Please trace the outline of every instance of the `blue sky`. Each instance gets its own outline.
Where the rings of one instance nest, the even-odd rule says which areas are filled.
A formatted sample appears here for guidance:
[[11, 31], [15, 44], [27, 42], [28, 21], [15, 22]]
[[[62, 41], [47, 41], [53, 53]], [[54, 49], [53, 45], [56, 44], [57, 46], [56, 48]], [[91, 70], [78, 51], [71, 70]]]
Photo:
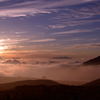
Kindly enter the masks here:
[[58, 53], [71, 55], [75, 55], [82, 56], [80, 55], [87, 56], [95, 56], [100, 55], [100, 35], [99, 30], [100, 32], [100, 1], [98, 0], [0, 0], [0, 47], [1, 53], [13, 54], [18, 53], [30, 53], [34, 54], [43, 53], [49, 53], [47, 52], [54, 53]]

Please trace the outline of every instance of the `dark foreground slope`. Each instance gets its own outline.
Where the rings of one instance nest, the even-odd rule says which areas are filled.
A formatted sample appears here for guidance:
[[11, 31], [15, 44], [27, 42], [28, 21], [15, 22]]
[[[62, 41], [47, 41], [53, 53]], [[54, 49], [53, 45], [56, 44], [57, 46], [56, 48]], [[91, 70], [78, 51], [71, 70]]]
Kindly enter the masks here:
[[98, 57], [91, 59], [83, 63], [83, 65], [100, 65], [100, 56], [98, 56]]
[[[62, 85], [56, 82], [48, 80], [36, 80], [36, 81], [32, 81], [28, 83], [27, 83], [28, 81], [14, 83], [7, 85], [7, 84], [3, 86], [8, 86], [13, 85], [13, 88], [8, 88], [0, 91], [0, 100], [100, 100], [100, 83], [99, 85], [89, 86], [84, 85], [82, 86], [70, 86]], [[37, 83], [38, 81], [38, 84], [36, 84]], [[15, 85], [12, 84], [17, 84]], [[35, 85], [34, 83], [35, 82]]]
[[95, 80], [91, 82], [89, 82], [83, 85], [85, 86], [89, 86], [94, 87], [92, 86], [99, 87], [100, 85], [100, 79], [96, 80]]

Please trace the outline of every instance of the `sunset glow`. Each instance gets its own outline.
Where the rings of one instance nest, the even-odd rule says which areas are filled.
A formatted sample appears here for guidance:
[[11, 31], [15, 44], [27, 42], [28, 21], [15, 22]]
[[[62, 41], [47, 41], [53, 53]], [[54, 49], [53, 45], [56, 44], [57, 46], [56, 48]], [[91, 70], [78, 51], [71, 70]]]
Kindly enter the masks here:
[[[50, 78], [68, 80], [73, 79], [74, 75], [76, 79], [81, 80], [90, 80], [100, 76], [98, 69], [92, 66], [93, 67], [83, 67], [82, 63], [87, 60], [95, 57], [100, 56], [100, 1], [98, 0], [0, 0], [0, 60], [0, 74], [1, 76], [5, 75], [29, 77], [36, 77], [40, 78], [44, 76]], [[89, 73], [87, 74], [89, 75], [84, 75], [85, 72]], [[97, 74], [93, 76], [92, 72], [93, 73]], [[2, 66], [6, 66], [7, 67], [2, 67]], [[57, 75], [54, 74], [57, 73]], [[77, 76], [79, 75], [80, 77]]]
[[6, 46], [0, 46], [0, 53], [4, 53], [5, 51], [8, 47]]
[[100, 100], [100, 0], [0, 0], [0, 100]]

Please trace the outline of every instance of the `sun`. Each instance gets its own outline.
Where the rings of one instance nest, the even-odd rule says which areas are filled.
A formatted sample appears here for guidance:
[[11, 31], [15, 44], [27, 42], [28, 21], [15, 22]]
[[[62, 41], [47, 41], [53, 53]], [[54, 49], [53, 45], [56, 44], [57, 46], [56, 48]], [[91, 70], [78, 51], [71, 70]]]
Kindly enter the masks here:
[[0, 46], [0, 53], [4, 53], [7, 48], [8, 50], [8, 46]]
[[0, 53], [5, 53], [5, 50], [8, 49], [8, 45], [6, 44], [10, 41], [7, 41], [10, 39], [0, 39]]

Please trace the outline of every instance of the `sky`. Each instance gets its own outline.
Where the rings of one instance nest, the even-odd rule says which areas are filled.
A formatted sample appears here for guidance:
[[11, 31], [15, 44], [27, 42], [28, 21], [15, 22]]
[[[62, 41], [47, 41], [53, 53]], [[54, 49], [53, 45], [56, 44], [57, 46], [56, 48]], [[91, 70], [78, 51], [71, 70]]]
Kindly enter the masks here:
[[[70, 64], [71, 63], [67, 57], [71, 57], [72, 64], [73, 66], [73, 62], [77, 63], [90, 58], [95, 57], [100, 55], [100, 32], [99, 34], [100, 28], [100, 1], [98, 0], [0, 0], [0, 47], [1, 63], [15, 63], [13, 64], [20, 63], [19, 59], [17, 62], [15, 58], [21, 59], [23, 64], [27, 63], [29, 63], [25, 61], [29, 61], [32, 65], [34, 60], [32, 59], [40, 59], [41, 57], [41, 61], [36, 63], [40, 64], [39, 66], [44, 63], [49, 64], [47, 63], [52, 63], [54, 64], [56, 62], [49, 62], [51, 61], [44, 62], [40, 62], [44, 59], [51, 58], [58, 56], [64, 64], [66, 63]], [[12, 75], [13, 71], [10, 70], [12, 70], [16, 71], [17, 69], [12, 68], [12, 69], [7, 67], [7, 69], [6, 70], [9, 70], [7, 75]], [[5, 74], [8, 72], [6, 71], [1, 67], [1, 73]], [[68, 62], [66, 62], [66, 57], [68, 60]]]

